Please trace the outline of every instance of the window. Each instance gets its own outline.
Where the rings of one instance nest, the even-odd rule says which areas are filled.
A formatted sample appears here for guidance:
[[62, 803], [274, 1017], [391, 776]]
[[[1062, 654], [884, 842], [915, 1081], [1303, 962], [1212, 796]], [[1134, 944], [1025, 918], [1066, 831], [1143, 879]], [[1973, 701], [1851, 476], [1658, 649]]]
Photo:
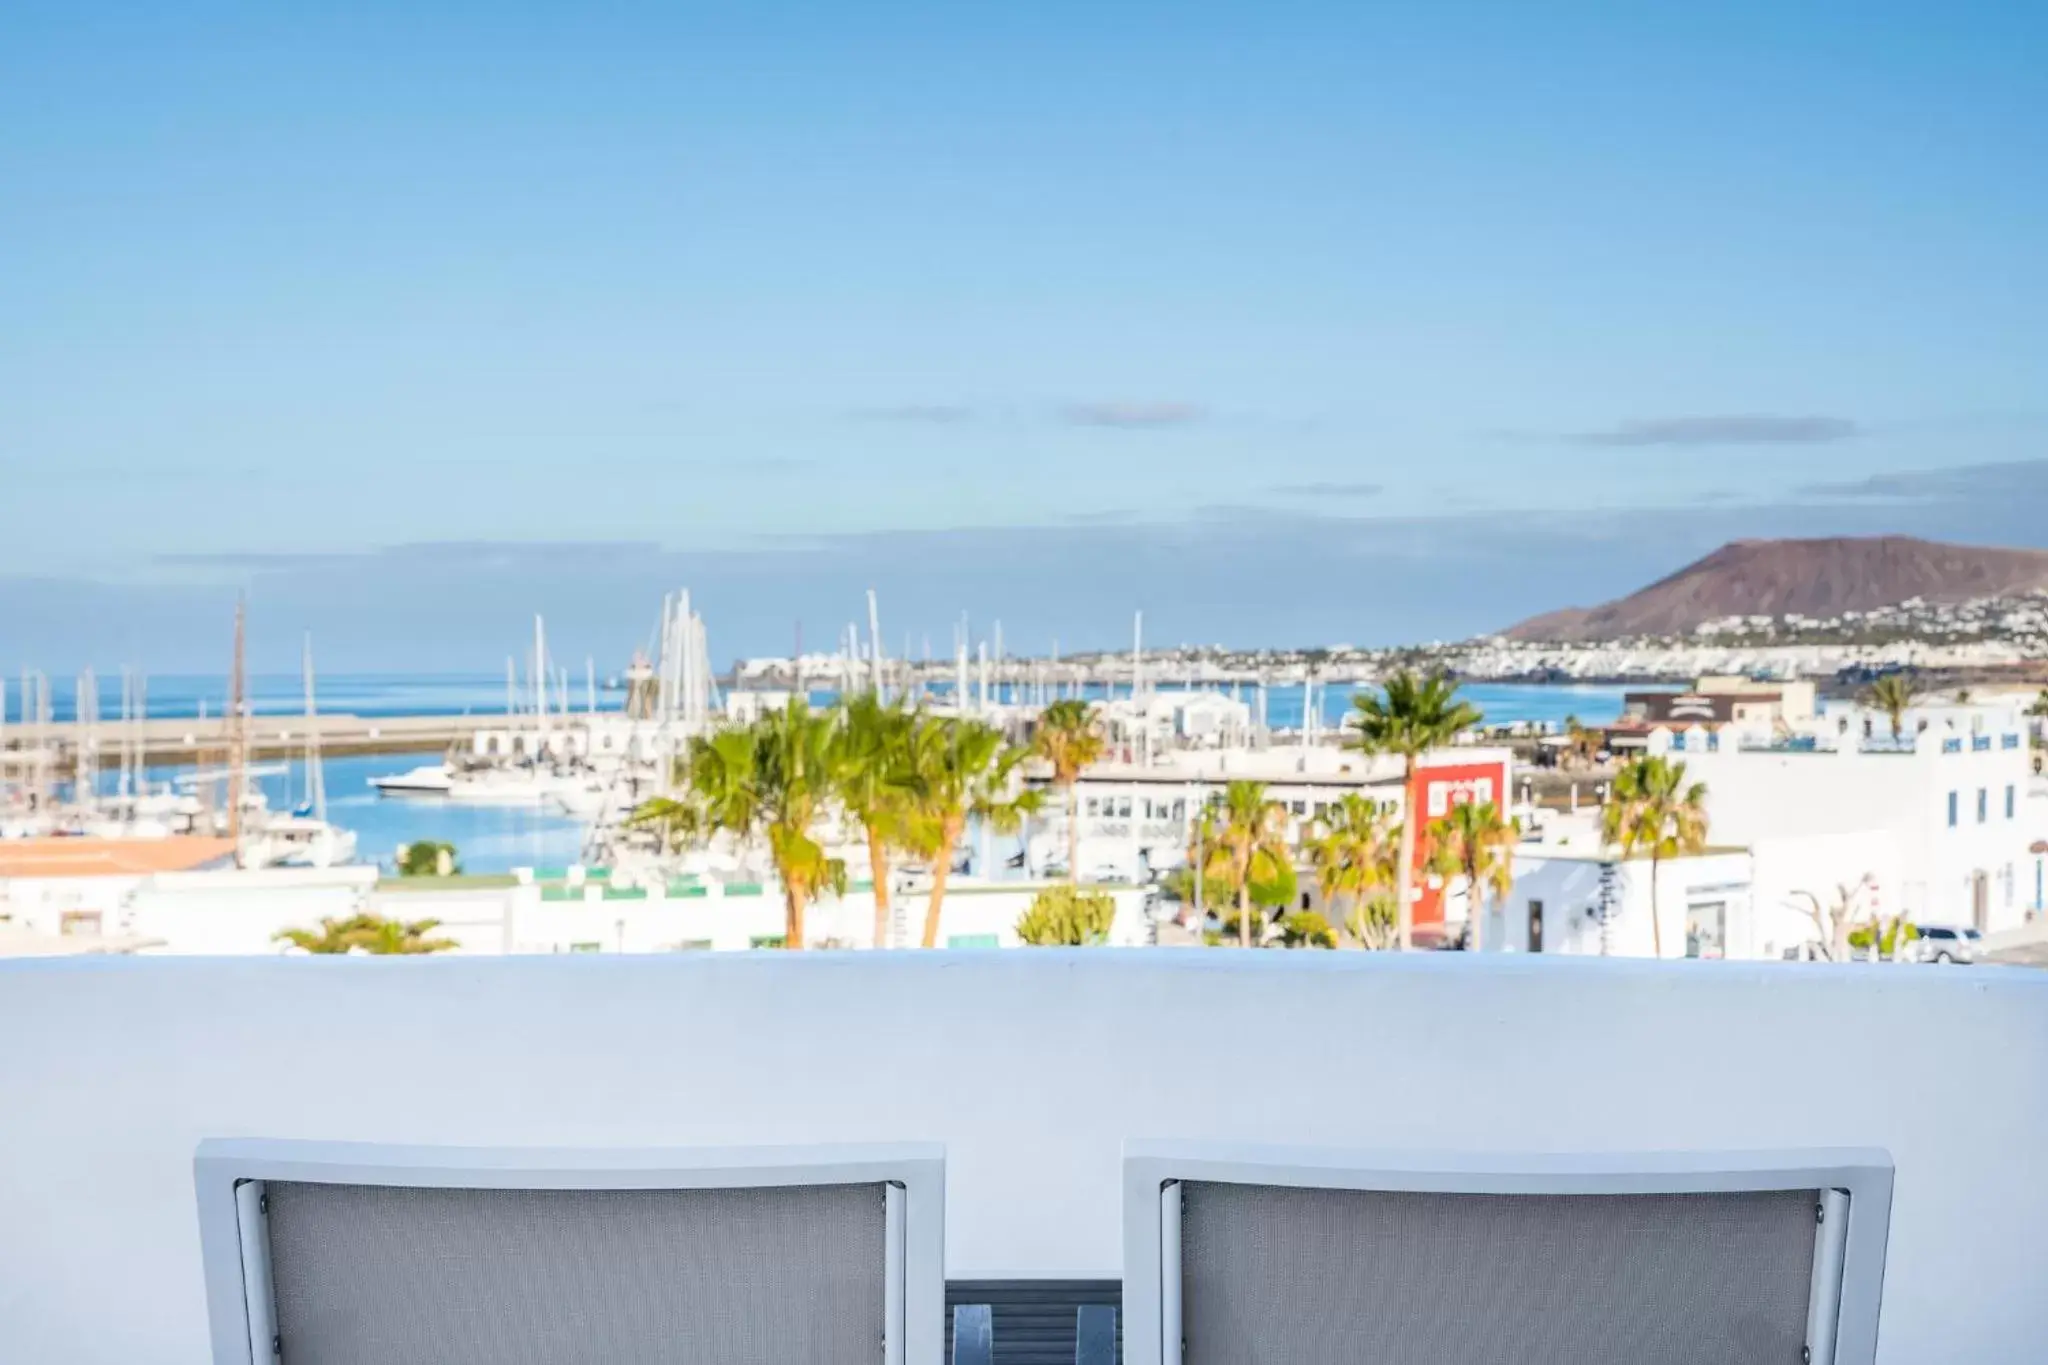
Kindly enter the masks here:
[[1947, 823], [1950, 828], [1956, 827], [1958, 820], [1958, 792], [1952, 791], [1948, 793], [1947, 806]]
[[1976, 795], [1976, 821], [1981, 824], [1986, 822], [1988, 813], [1988, 790], [1984, 788], [1979, 788]]
[[2005, 788], [2005, 818], [2010, 821], [2016, 817], [2016, 793], [2014, 784], [2007, 784]]
[[[1091, 797], [1086, 800], [1085, 807], [1085, 813], [1089, 818], [1097, 817], [1100, 813], [1100, 799]], [[1953, 823], [1953, 817], [1950, 822]]]

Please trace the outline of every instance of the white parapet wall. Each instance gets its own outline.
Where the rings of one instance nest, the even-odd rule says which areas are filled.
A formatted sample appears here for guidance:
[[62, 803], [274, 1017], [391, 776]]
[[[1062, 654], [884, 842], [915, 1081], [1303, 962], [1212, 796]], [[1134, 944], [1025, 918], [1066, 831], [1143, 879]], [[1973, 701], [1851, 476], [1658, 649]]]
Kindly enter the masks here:
[[[345, 918], [360, 911], [407, 922], [435, 921], [431, 936], [453, 941], [455, 954], [657, 953], [696, 949], [747, 949], [783, 937], [785, 908], [777, 887], [705, 885], [672, 895], [664, 888], [618, 892], [597, 880], [545, 888], [529, 879], [504, 885], [440, 884], [432, 879], [406, 879], [377, 886], [371, 868], [322, 874], [248, 873], [191, 874], [184, 880], [162, 878], [123, 893], [126, 907], [109, 929], [148, 937], [157, 953], [228, 955], [285, 953], [276, 936], [283, 929], [316, 929], [322, 918]], [[951, 886], [941, 908], [938, 947], [1015, 947], [1017, 922], [1038, 893], [1054, 883], [1005, 882], [980, 884], [963, 880]], [[870, 948], [874, 939], [874, 896], [856, 889], [843, 897], [824, 897], [807, 909], [807, 940], [814, 945]], [[1100, 887], [1117, 905], [1109, 942], [1127, 947], [1145, 943], [1144, 892], [1132, 886]], [[928, 898], [924, 891], [898, 892], [896, 907], [910, 944], [919, 942]], [[54, 934], [60, 930], [55, 912], [26, 926]]]
[[203, 1137], [246, 1136], [444, 1144], [599, 1146], [935, 1141], [947, 1147], [947, 1266], [953, 1277], [1110, 1277], [1120, 1273], [1119, 1156], [1127, 1138], [1171, 1138], [1446, 1151], [1600, 1151], [1872, 1146], [1890, 1151], [1898, 1169], [1879, 1357], [1885, 1363], [2038, 1361], [2048, 1334], [2048, 1183], [2039, 1178], [2048, 1117], [2048, 975], [2010, 968], [1937, 969], [1414, 955], [1091, 950], [994, 953], [685, 954], [578, 958], [137, 959], [0, 963], [0, 1300], [0, 1360], [78, 1365], [191, 1365], [207, 1356], [191, 1157]]

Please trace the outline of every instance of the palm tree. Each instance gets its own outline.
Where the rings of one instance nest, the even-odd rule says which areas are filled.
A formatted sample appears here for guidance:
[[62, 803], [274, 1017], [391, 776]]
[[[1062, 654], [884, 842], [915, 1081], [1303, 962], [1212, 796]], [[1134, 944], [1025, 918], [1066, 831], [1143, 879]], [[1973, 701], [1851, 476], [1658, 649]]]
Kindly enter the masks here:
[[363, 923], [358, 933], [358, 941], [365, 951], [372, 955], [423, 955], [452, 949], [458, 946], [453, 939], [428, 937], [441, 921], [432, 918], [406, 922], [363, 915]]
[[409, 922], [392, 920], [364, 912], [342, 919], [322, 918], [318, 932], [299, 929], [285, 929], [273, 935], [273, 941], [287, 942], [310, 954], [341, 955], [359, 951], [372, 955], [421, 955], [450, 950], [459, 945], [452, 939], [429, 937], [441, 922], [432, 918]]
[[310, 954], [323, 955], [346, 955], [356, 944], [352, 936], [360, 926], [361, 916], [352, 916], [345, 919], [321, 918], [318, 931], [293, 928], [281, 930], [272, 935], [273, 941], [288, 943]]
[[807, 905], [823, 893], [843, 894], [847, 882], [844, 860], [829, 857], [811, 832], [837, 789], [836, 767], [841, 757], [831, 716], [813, 712], [805, 698], [792, 697], [782, 711], [766, 714], [753, 727], [752, 802], [757, 823], [764, 832], [785, 894], [785, 947], [799, 950], [805, 945], [804, 918]]
[[1585, 726], [1574, 716], [1567, 716], [1565, 723], [1565, 732], [1568, 742], [1564, 752], [1565, 766], [1569, 767], [1574, 762], [1589, 767], [1597, 765], [1598, 755], [1605, 742], [1605, 736], [1602, 730]]
[[1015, 789], [1014, 771], [1029, 754], [1008, 744], [999, 729], [975, 720], [947, 719], [927, 721], [912, 728], [905, 773], [919, 804], [908, 827], [909, 844], [932, 862], [932, 879], [921, 942], [926, 949], [936, 947], [942, 906], [955, 855], [970, 819], [978, 819], [998, 833], [1013, 832], [1040, 804], [1039, 792]]
[[[1330, 906], [1340, 898], [1351, 901], [1355, 913], [1362, 911], [1370, 894], [1394, 884], [1400, 833], [1374, 801], [1352, 792], [1335, 802], [1320, 822], [1319, 833], [1308, 846], [1321, 897]], [[1368, 946], [1369, 934], [1359, 933], [1361, 946]]]
[[915, 804], [906, 767], [911, 730], [918, 721], [902, 703], [886, 703], [870, 690], [842, 702], [840, 709], [840, 761], [835, 765], [836, 793], [841, 808], [861, 826], [867, 841], [874, 894], [874, 946], [881, 948], [889, 941], [891, 911], [890, 852], [908, 845]]
[[654, 828], [660, 836], [660, 852], [665, 855], [679, 845], [695, 845], [711, 833], [706, 824], [704, 804], [686, 787], [679, 795], [650, 798], [634, 809], [627, 818], [627, 825]]
[[1658, 875], [1661, 859], [1703, 850], [1708, 826], [1705, 783], [1686, 783], [1686, 764], [1660, 755], [1647, 755], [1627, 763], [1617, 775], [1602, 819], [1605, 842], [1619, 846], [1625, 857], [1646, 849], [1651, 863], [1651, 903], [1654, 953], [1661, 959], [1661, 923], [1658, 905]]
[[1491, 801], [1458, 804], [1430, 827], [1437, 869], [1448, 874], [1461, 876], [1465, 883], [1468, 908], [1468, 948], [1477, 951], [1481, 946], [1485, 902], [1505, 898], [1513, 883], [1512, 853], [1521, 836], [1518, 820], [1503, 820], [1499, 808]]
[[1240, 947], [1255, 947], [1252, 929], [1252, 891], [1255, 883], [1273, 884], [1292, 871], [1292, 852], [1286, 840], [1288, 813], [1281, 803], [1268, 799], [1263, 782], [1230, 781], [1219, 804], [1200, 816], [1195, 856], [1202, 860], [1200, 870], [1205, 877], [1220, 876], [1230, 886], [1234, 900]]
[[[1440, 674], [1423, 679], [1407, 669], [1394, 673], [1384, 684], [1384, 696], [1361, 692], [1353, 697], [1357, 735], [1348, 744], [1369, 754], [1397, 754], [1403, 759], [1404, 801], [1411, 799], [1419, 757], [1447, 745], [1461, 732], [1481, 724], [1484, 716], [1474, 707], [1456, 698], [1456, 685]], [[1397, 942], [1403, 950], [1413, 947], [1412, 887], [1420, 811], [1408, 811], [1401, 825], [1396, 880]]]
[[825, 891], [844, 892], [846, 878], [844, 861], [829, 857], [811, 833], [837, 788], [836, 767], [842, 760], [832, 717], [813, 712], [804, 698], [792, 697], [781, 711], [769, 712], [749, 726], [722, 730], [692, 740], [686, 763], [684, 794], [643, 804], [633, 819], [704, 838], [723, 832], [743, 843], [765, 840], [785, 894], [785, 948], [804, 947], [804, 914], [809, 903]]
[[1866, 704], [1885, 713], [1889, 719], [1893, 740], [1901, 738], [1904, 713], [1911, 707], [1916, 694], [1916, 689], [1912, 679], [1904, 673], [1891, 673], [1880, 677], [1865, 691], [1864, 700]]
[[1051, 766], [1054, 782], [1064, 793], [1067, 828], [1069, 884], [1078, 885], [1078, 852], [1079, 832], [1076, 784], [1081, 772], [1100, 759], [1106, 744], [1097, 709], [1081, 699], [1062, 699], [1049, 704], [1039, 715], [1032, 751]]

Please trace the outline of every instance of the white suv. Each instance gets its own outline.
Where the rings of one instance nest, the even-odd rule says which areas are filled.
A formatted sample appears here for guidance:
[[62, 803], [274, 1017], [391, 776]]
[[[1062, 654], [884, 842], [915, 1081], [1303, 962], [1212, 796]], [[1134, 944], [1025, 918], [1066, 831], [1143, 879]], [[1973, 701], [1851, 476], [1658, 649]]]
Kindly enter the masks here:
[[1982, 947], [1982, 935], [1976, 928], [1956, 928], [1944, 926], [1919, 926], [1916, 944], [1915, 960], [1938, 963], [1973, 963]]

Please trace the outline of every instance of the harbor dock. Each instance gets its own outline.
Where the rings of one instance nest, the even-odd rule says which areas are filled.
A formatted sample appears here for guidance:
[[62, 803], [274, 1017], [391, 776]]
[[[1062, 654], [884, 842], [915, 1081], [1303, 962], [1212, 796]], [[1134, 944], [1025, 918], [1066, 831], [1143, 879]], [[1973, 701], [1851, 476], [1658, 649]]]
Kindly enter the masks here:
[[[154, 718], [144, 721], [9, 723], [0, 732], [0, 763], [19, 764], [44, 754], [58, 771], [69, 771], [82, 746], [92, 747], [105, 767], [125, 745], [139, 745], [148, 765], [183, 765], [219, 757], [235, 742], [231, 722], [222, 715], [201, 719], [189, 717]], [[337, 713], [308, 718], [302, 715], [259, 715], [246, 718], [246, 741], [251, 758], [284, 758], [304, 750], [310, 731], [317, 729], [320, 750], [329, 755], [440, 752], [456, 744], [466, 745], [477, 731], [506, 728], [504, 714], [365, 716]]]

